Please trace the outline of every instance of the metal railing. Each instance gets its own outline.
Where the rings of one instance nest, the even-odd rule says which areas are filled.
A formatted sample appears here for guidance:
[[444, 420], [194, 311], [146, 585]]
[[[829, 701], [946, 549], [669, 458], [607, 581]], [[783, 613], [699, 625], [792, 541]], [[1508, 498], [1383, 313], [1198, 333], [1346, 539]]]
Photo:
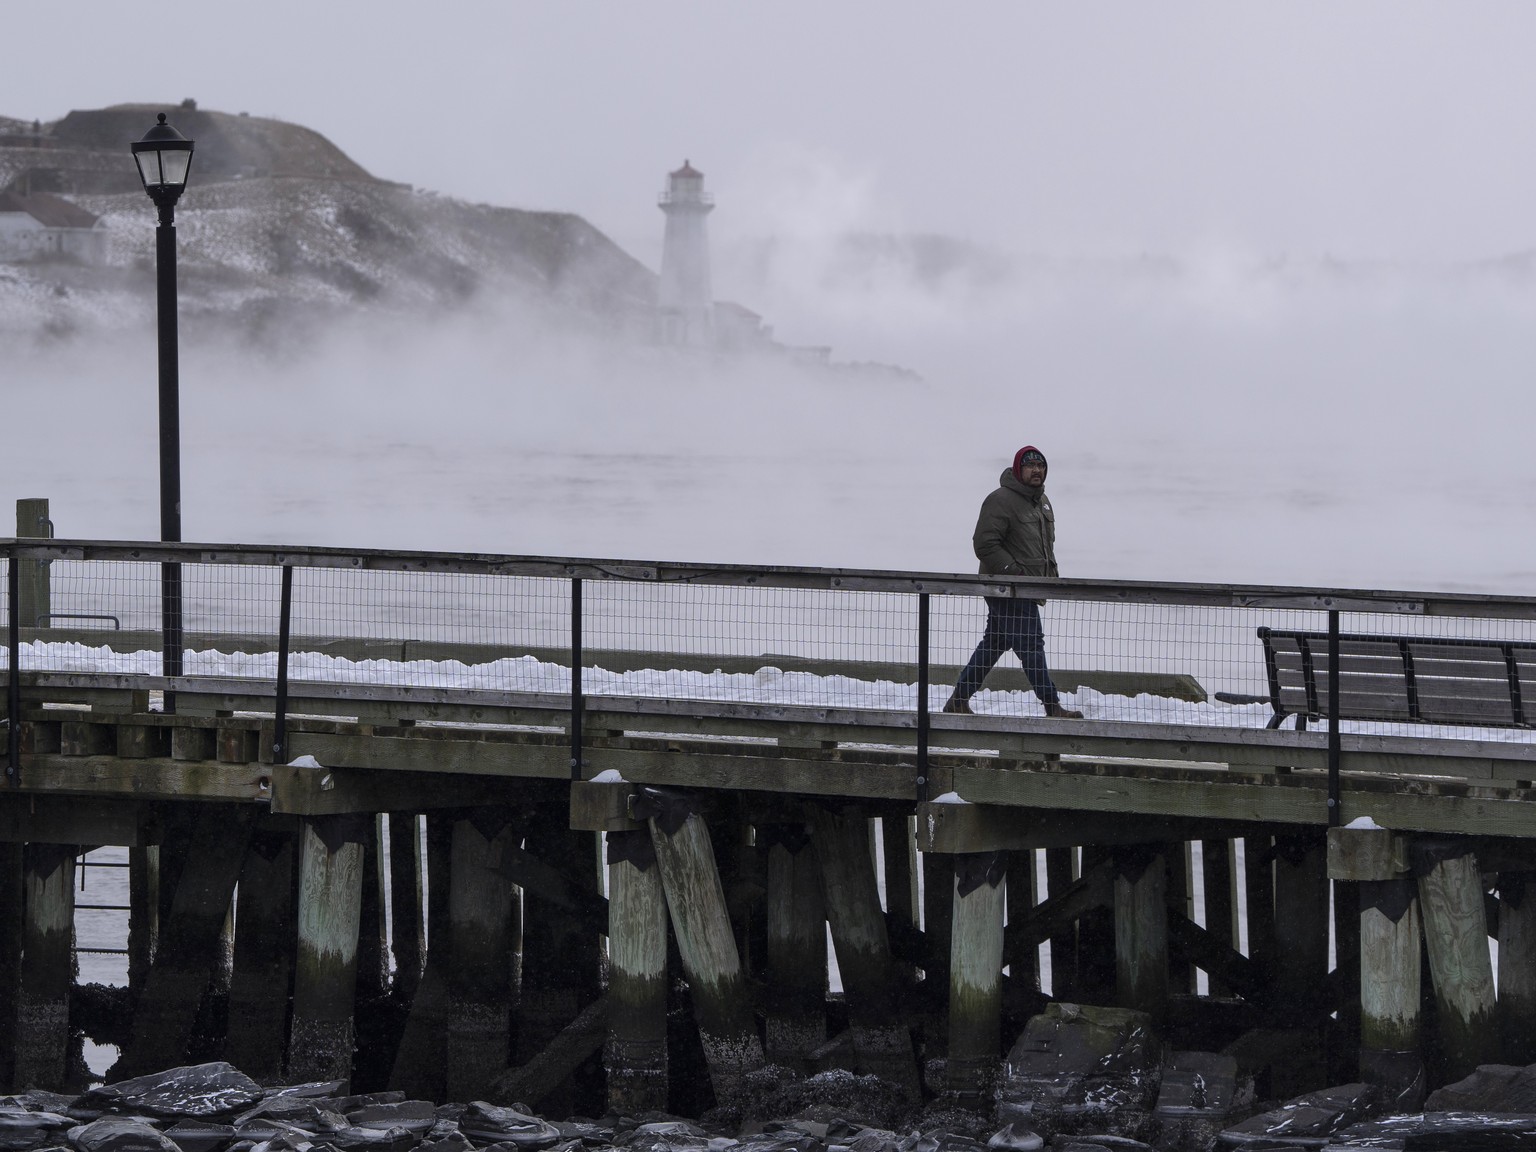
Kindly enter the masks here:
[[[1360, 620], [1350, 631], [1486, 635], [1536, 648], [1536, 597], [1220, 584], [985, 577], [957, 574], [253, 545], [0, 539], [7, 570], [7, 718], [21, 713], [22, 677], [8, 670], [93, 674], [52, 629], [22, 629], [16, 577], [23, 561], [49, 560], [60, 617], [109, 616], [125, 630], [90, 638], [153, 634], [159, 622], [157, 566], [177, 563], [188, 574], [181, 591], [185, 636], [239, 639], [205, 653], [188, 652], [185, 670], [154, 663], [154, 652], [117, 653], [110, 672], [171, 696], [212, 677], [250, 677], [275, 685], [274, 758], [286, 754], [288, 698], [294, 683], [328, 678], [371, 685], [376, 698], [425, 686], [483, 696], [487, 688], [513, 696], [563, 691], [568, 698], [571, 776], [583, 772], [583, 714], [595, 696], [659, 695], [677, 701], [866, 709], [915, 715], [914, 796], [925, 799], [940, 673], [951, 675], [980, 635], [980, 598], [1049, 601], [1046, 629], [1054, 668], [1088, 665], [1066, 673], [1099, 709], [1087, 725], [1035, 719], [1017, 672], [980, 717], [944, 717], [944, 728], [1085, 732], [1108, 742], [1210, 728], [1216, 745], [1232, 727], [1263, 727], [1262, 706], [1210, 706], [1197, 716], [1155, 713], [1134, 691], [1139, 677], [1183, 678], [1228, 700], [1263, 700], [1264, 669], [1255, 629], [1279, 621], [1329, 632], [1329, 670], [1338, 670], [1343, 617]], [[1340, 762], [1348, 737], [1364, 748], [1409, 735], [1411, 725], [1377, 725], [1356, 731], [1333, 719], [1326, 734], [1330, 815], [1337, 819]], [[1495, 756], [1536, 760], [1530, 732], [1434, 732], [1460, 751], [1498, 741]], [[675, 668], [610, 672], [594, 661], [618, 652], [676, 655]], [[1275, 748], [1321, 750], [1320, 733], [1263, 733]], [[18, 724], [7, 722], [7, 778], [14, 783], [20, 766]], [[1329, 676], [1329, 717], [1339, 716], [1338, 675]], [[725, 667], [748, 667], [761, 660], [749, 684]], [[564, 668], [535, 657], [551, 651], [565, 652]], [[794, 696], [802, 674], [817, 682]], [[326, 654], [344, 641], [348, 657]]]

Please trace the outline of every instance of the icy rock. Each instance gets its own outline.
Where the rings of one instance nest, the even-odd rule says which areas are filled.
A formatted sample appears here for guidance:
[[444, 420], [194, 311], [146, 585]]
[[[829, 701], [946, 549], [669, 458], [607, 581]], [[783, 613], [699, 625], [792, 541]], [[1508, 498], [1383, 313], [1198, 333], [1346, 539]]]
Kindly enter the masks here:
[[1461, 1081], [1440, 1088], [1430, 1094], [1424, 1102], [1424, 1112], [1448, 1112], [1536, 1113], [1536, 1066], [1482, 1065]]
[[165, 1136], [172, 1140], [182, 1152], [210, 1152], [214, 1149], [221, 1148], [235, 1138], [236, 1129], [231, 1125], [195, 1119], [182, 1119], [164, 1131]]
[[992, 1135], [987, 1142], [987, 1147], [995, 1152], [1034, 1152], [1043, 1146], [1044, 1140], [1038, 1133], [1014, 1123], [1010, 1123]]
[[375, 1127], [352, 1127], [325, 1134], [324, 1141], [339, 1152], [408, 1152], [418, 1144], [418, 1134], [405, 1127], [396, 1126], [382, 1129]]
[[108, 1116], [71, 1129], [68, 1133], [69, 1143], [80, 1152], [180, 1152], [176, 1144], [166, 1137], [147, 1120], [139, 1117]]
[[407, 1100], [395, 1103], [367, 1105], [347, 1112], [346, 1117], [352, 1126], [362, 1128], [385, 1128], [402, 1127], [416, 1133], [427, 1133], [438, 1121], [435, 1105], [431, 1101]]
[[10, 1106], [0, 1106], [0, 1150], [7, 1152], [36, 1148], [56, 1141], [56, 1135], [77, 1126], [77, 1121], [71, 1117], [50, 1111], [32, 1111], [22, 1107]]
[[1498, 1113], [1426, 1110], [1422, 1113], [1391, 1116], [1352, 1125], [1337, 1134], [1326, 1146], [1331, 1149], [1378, 1149], [1473, 1150], [1491, 1152], [1502, 1149], [1528, 1149], [1536, 1145], [1536, 1113]]
[[346, 1089], [348, 1081], [334, 1080], [332, 1081], [309, 1082], [270, 1089], [265, 1092], [265, 1098], [293, 1097], [314, 1098], [335, 1098]]
[[262, 1099], [265, 1091], [254, 1081], [225, 1062], [214, 1062], [200, 1065], [181, 1067], [93, 1088], [76, 1100], [76, 1107], [97, 1108], [104, 1112], [131, 1112], [165, 1118], [219, 1116], [244, 1109]]
[[1334, 1134], [1366, 1118], [1376, 1106], [1380, 1094], [1372, 1084], [1354, 1083], [1303, 1095], [1273, 1110], [1252, 1117], [1220, 1132], [1219, 1140], [1227, 1146], [1245, 1146], [1261, 1140], [1293, 1146], [1320, 1147]]
[[295, 1126], [313, 1132], [344, 1128], [348, 1126], [346, 1118], [329, 1107], [334, 1101], [302, 1097], [277, 1096], [268, 1098], [236, 1116], [232, 1122], [240, 1129], [267, 1124]]
[[861, 1129], [852, 1138], [847, 1140], [846, 1147], [852, 1152], [895, 1152], [900, 1143], [900, 1138], [892, 1130], [867, 1127]]
[[554, 1123], [563, 1140], [580, 1140], [586, 1147], [601, 1147], [612, 1144], [615, 1136], [614, 1129], [610, 1126], [588, 1120], [572, 1119]]
[[455, 1129], [453, 1132], [439, 1137], [428, 1139], [418, 1146], [421, 1152], [471, 1152], [474, 1146], [468, 1138]]
[[1061, 1137], [1052, 1141], [1052, 1152], [1154, 1152], [1152, 1146], [1134, 1139], [1110, 1134], [1081, 1134]]
[[1214, 1146], [1219, 1134], [1235, 1113], [1242, 1115], [1252, 1109], [1252, 1080], [1239, 1083], [1237, 1060], [1231, 1055], [1207, 1052], [1178, 1052], [1172, 1054], [1165, 1065], [1154, 1115], [1160, 1129], [1158, 1144], [1166, 1152], [1202, 1152]]
[[1059, 1133], [1106, 1132], [1127, 1136], [1143, 1134], [1150, 1125], [1150, 1113], [1161, 1078], [1160, 1045], [1152, 1033], [1149, 1015], [1126, 1009], [1056, 1003], [1031, 1019], [1008, 1055], [999, 1092], [998, 1119], [1035, 1130], [1047, 1138]]
[[497, 1106], [484, 1101], [473, 1101], [465, 1108], [458, 1121], [460, 1130], [472, 1140], [482, 1144], [507, 1144], [521, 1150], [549, 1148], [561, 1142], [561, 1134], [554, 1126], [537, 1117], [515, 1109]]

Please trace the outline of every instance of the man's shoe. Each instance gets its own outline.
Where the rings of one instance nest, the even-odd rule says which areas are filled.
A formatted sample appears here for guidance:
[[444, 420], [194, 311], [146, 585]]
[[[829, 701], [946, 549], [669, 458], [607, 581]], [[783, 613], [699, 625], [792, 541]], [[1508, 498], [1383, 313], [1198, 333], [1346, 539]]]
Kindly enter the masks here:
[[1045, 704], [1045, 713], [1049, 718], [1072, 719], [1082, 719], [1084, 714], [1080, 711], [1066, 708], [1058, 704]]
[[973, 714], [967, 699], [952, 695], [942, 708], [942, 713], [969, 715]]

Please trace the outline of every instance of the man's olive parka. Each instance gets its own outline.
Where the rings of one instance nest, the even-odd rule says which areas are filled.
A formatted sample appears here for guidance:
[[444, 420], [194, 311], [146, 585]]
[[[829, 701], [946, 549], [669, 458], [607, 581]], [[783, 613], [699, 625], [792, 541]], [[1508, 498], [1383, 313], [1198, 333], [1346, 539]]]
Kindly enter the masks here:
[[1011, 469], [1005, 469], [1000, 477], [999, 487], [984, 499], [973, 536], [973, 548], [979, 560], [981, 574], [1055, 577], [1059, 575], [1054, 552], [1055, 530], [1053, 509], [1042, 488], [1030, 487], [1017, 478]]

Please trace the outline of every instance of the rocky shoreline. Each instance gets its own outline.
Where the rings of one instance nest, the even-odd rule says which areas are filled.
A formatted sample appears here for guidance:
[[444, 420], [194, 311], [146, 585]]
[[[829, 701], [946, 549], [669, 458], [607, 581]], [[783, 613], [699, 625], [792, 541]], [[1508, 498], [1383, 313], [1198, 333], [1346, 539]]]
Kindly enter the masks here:
[[[1135, 1109], [1130, 1096], [1066, 1090], [1046, 1109], [998, 1096], [994, 1109], [971, 1110], [942, 1099], [914, 1111], [896, 1088], [875, 1078], [838, 1070], [799, 1080], [785, 1069], [765, 1069], [754, 1076], [746, 1103], [693, 1121], [661, 1114], [547, 1121], [520, 1105], [504, 1107], [481, 1101], [440, 1105], [391, 1092], [350, 1095], [344, 1080], [265, 1088], [225, 1062], [184, 1067], [96, 1087], [76, 1096], [34, 1090], [0, 1098], [0, 1152], [608, 1152], [1029, 1152], [1049, 1146], [1054, 1152], [1151, 1152], [1155, 1149], [1238, 1148], [1251, 1152], [1303, 1149], [1495, 1150], [1536, 1146], [1536, 1067], [1484, 1066], [1467, 1079], [1431, 1094], [1422, 1112], [1383, 1115], [1383, 1093], [1362, 1082], [1312, 1093], [1226, 1127], [1180, 1121], [1178, 1115]], [[786, 1119], [755, 1119], [764, 1109], [792, 1108]], [[1203, 1075], [1175, 1077], [1198, 1086]], [[1128, 1126], [1147, 1139], [1125, 1134]]]

